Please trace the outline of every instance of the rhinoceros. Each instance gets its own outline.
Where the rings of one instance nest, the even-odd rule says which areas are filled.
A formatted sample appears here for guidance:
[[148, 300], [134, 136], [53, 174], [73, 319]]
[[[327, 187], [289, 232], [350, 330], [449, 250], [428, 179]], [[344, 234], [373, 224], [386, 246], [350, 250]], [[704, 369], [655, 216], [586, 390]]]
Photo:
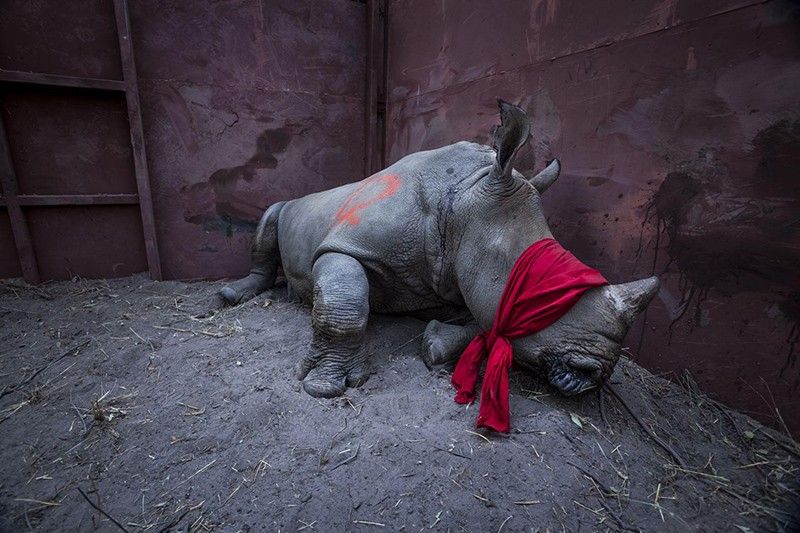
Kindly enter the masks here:
[[[476, 333], [490, 329], [504, 286], [517, 257], [533, 243], [552, 236], [543, 211], [541, 196], [556, 180], [561, 168], [557, 159], [529, 180], [513, 168], [515, 157], [530, 135], [530, 119], [520, 107], [499, 101], [501, 124], [493, 130], [493, 147], [466, 141], [409, 155], [364, 180], [270, 206], [259, 221], [251, 249], [251, 270], [249, 275], [222, 288], [219, 295], [230, 306], [244, 301], [273, 286], [280, 266], [295, 294], [312, 307], [313, 340], [309, 354], [299, 362], [297, 373], [305, 391], [314, 397], [334, 397], [368, 380], [368, 355], [362, 345], [370, 313], [398, 313], [430, 320], [423, 335], [423, 358], [428, 367], [455, 361]], [[622, 342], [633, 321], [655, 295], [659, 285], [657, 276], [626, 283], [589, 289], [569, 311], [545, 330], [513, 341], [514, 361], [535, 372], [545, 372], [550, 383], [564, 395], [571, 396], [601, 385], [610, 376], [619, 357]], [[468, 317], [459, 323], [447, 323], [459, 315]]]

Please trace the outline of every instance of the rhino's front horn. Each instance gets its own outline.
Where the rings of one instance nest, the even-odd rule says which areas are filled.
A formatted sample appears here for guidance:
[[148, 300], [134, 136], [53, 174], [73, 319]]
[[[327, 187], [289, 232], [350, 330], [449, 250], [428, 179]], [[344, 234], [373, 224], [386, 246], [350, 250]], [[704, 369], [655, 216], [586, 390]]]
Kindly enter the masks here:
[[615, 307], [627, 325], [630, 326], [641, 311], [643, 311], [657, 293], [660, 285], [658, 277], [652, 275], [651, 277], [627, 283], [616, 285], [612, 285], [608, 287], [608, 293], [614, 303]]
[[560, 162], [555, 158], [549, 165], [535, 176], [530, 179], [529, 181], [540, 194], [544, 193], [558, 178], [560, 173]]

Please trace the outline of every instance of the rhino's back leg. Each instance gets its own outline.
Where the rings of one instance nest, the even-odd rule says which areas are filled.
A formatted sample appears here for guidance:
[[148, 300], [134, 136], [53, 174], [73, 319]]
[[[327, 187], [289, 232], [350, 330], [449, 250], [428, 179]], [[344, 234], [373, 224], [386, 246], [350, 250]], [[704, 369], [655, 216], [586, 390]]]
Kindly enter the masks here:
[[313, 303], [312, 314], [313, 340], [310, 353], [301, 362], [298, 369], [298, 379], [302, 379], [305, 391], [315, 397], [332, 397], [342, 395], [347, 387], [358, 386], [368, 378], [366, 355], [362, 347], [369, 314], [369, 286], [365, 270], [355, 258], [344, 254], [329, 252], [320, 256], [313, 265]]
[[280, 254], [278, 244], [278, 223], [279, 213], [286, 202], [279, 202], [269, 207], [263, 215], [258, 225], [251, 247], [251, 269], [248, 276], [227, 285], [218, 292], [226, 305], [235, 305], [243, 302], [270, 288], [274, 285], [280, 261]]
[[423, 362], [430, 368], [458, 360], [461, 354], [474, 337], [480, 332], [479, 326], [474, 323], [463, 326], [443, 323], [437, 320], [433, 320], [428, 323], [423, 335], [422, 350]]

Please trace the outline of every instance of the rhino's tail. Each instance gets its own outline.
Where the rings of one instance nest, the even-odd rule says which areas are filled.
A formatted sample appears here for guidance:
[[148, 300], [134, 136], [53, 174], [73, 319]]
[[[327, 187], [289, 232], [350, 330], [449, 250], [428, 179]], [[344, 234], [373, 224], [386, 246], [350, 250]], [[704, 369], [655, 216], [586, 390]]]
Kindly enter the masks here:
[[278, 244], [278, 223], [279, 213], [286, 202], [279, 202], [272, 205], [266, 210], [259, 223], [250, 249], [251, 269], [248, 276], [227, 285], [220, 290], [219, 294], [226, 305], [235, 305], [248, 300], [273, 286], [275, 282], [278, 268], [281, 262]]

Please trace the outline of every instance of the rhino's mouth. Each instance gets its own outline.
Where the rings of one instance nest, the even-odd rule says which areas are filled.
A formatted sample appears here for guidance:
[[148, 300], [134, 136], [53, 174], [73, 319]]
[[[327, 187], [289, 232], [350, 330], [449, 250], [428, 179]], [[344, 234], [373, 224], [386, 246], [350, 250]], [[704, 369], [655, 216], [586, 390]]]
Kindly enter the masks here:
[[561, 362], [552, 366], [549, 375], [549, 382], [565, 396], [574, 396], [586, 391], [600, 386], [602, 381], [602, 361], [583, 355], [569, 355]]

